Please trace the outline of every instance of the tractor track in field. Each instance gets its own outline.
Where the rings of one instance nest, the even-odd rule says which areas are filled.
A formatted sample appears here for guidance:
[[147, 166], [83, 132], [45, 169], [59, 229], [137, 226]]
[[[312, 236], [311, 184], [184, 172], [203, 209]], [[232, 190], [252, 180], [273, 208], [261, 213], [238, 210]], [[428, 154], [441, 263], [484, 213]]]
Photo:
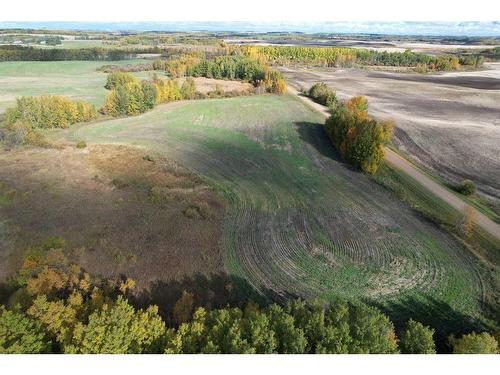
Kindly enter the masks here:
[[[85, 125], [71, 132], [71, 138], [100, 143], [133, 143], [143, 145], [162, 153], [204, 178], [225, 194], [228, 204], [224, 221], [223, 245], [225, 254], [225, 266], [229, 273], [244, 278], [257, 290], [277, 300], [284, 300], [290, 296], [327, 299], [337, 296], [353, 298], [370, 298], [381, 301], [396, 301], [402, 296], [432, 295], [470, 314], [476, 314], [478, 310], [474, 305], [484, 293], [481, 273], [472, 255], [451, 237], [433, 224], [421, 219], [413, 210], [366, 176], [351, 169], [337, 158], [320, 124], [321, 117], [289, 96], [281, 97], [265, 96], [187, 103], [172, 109], [167, 105], [139, 117], [114, 120], [105, 123]], [[203, 114], [203, 120], [193, 124]], [[273, 147], [278, 144], [289, 147]]]

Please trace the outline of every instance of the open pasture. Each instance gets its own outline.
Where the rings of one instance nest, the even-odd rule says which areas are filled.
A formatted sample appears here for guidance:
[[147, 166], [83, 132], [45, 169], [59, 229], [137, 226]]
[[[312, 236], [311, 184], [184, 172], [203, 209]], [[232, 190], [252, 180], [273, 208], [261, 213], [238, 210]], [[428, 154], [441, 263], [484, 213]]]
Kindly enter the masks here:
[[0, 62], [0, 115], [10, 106], [14, 104], [17, 97], [26, 96], [55, 95], [63, 95], [76, 100], [85, 100], [97, 106], [101, 105], [106, 94], [105, 85], [107, 74], [96, 70], [101, 66], [108, 63], [122, 65], [145, 62], [143, 59], [110, 62], [100, 61], [60, 61], [40, 62], [36, 61], [22, 62]]
[[[225, 268], [230, 274], [244, 278], [259, 291], [279, 300], [291, 296], [329, 300], [337, 296], [373, 300], [392, 308], [418, 313], [419, 306], [432, 306], [445, 315], [457, 314], [479, 318], [485, 296], [494, 293], [483, 266], [471, 253], [444, 231], [399, 200], [397, 196], [370, 178], [349, 168], [336, 155], [321, 126], [322, 117], [290, 96], [263, 96], [171, 103], [139, 116], [94, 123], [54, 133], [54, 138], [100, 144], [117, 143], [147, 147], [176, 161], [201, 177], [224, 194], [227, 202], [222, 241]], [[434, 318], [433, 312], [423, 320]]]

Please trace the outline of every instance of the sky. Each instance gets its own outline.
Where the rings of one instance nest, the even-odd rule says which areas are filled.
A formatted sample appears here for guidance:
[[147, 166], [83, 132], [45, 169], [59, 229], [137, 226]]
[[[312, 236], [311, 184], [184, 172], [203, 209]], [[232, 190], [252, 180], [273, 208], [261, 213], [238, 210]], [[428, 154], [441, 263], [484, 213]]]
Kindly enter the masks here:
[[137, 0], [8, 0], [2, 2], [0, 9], [0, 21], [66, 21], [109, 22], [182, 21], [230, 21], [275, 22], [354, 21], [445, 21], [449, 22], [466, 21], [500, 21], [500, 1], [488, 0], [453, 0], [416, 0], [411, 1], [395, 0], [282, 0]]

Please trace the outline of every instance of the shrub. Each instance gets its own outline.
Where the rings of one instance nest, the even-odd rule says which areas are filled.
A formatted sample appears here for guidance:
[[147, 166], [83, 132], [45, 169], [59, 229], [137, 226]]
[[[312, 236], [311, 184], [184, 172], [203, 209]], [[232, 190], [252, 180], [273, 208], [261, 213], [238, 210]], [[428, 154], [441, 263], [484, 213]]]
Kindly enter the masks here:
[[265, 78], [264, 83], [268, 92], [275, 94], [282, 95], [286, 93], [287, 87], [286, 83], [281, 73], [271, 70], [267, 70]]
[[368, 102], [365, 96], [356, 96], [354, 97], [353, 97], [345, 103], [345, 107], [352, 113], [356, 115], [358, 117], [364, 119], [368, 117]]
[[160, 80], [155, 80], [154, 84], [156, 92], [156, 103], [159, 104], [181, 99], [181, 91], [176, 80]]
[[309, 90], [308, 95], [310, 97], [315, 101], [323, 105], [330, 107], [335, 105], [337, 101], [336, 96], [336, 92], [331, 89], [323, 82], [319, 82], [314, 84]]
[[142, 99], [141, 112], [145, 112], [146, 111], [154, 108], [156, 104], [157, 95], [157, 91], [155, 86], [153, 82], [147, 81], [142, 81], [141, 83], [142, 95], [143, 95]]
[[154, 186], [149, 190], [148, 195], [149, 201], [160, 206], [162, 206], [166, 204], [171, 202], [173, 199], [169, 189], [164, 187], [158, 186]]
[[125, 72], [116, 71], [109, 74], [108, 73], [107, 80], [105, 86], [106, 89], [110, 90], [122, 85], [133, 83], [137, 83], [138, 79], [134, 76], [130, 74]]
[[476, 187], [473, 181], [466, 179], [461, 182], [458, 188], [458, 191], [462, 194], [468, 196], [469, 196], [475, 193], [476, 191]]
[[28, 144], [41, 147], [45, 147], [49, 145], [44, 135], [40, 133], [37, 129], [33, 129], [31, 125], [26, 122], [22, 121], [17, 121], [13, 124], [4, 126], [2, 139], [6, 144], [15, 145], [26, 145]]
[[222, 85], [218, 84], [215, 85], [215, 90], [212, 92], [214, 96], [219, 97], [224, 97], [225, 93], [225, 91]]
[[476, 222], [476, 216], [477, 216], [475, 211], [472, 207], [468, 206], [466, 206], [463, 211], [463, 213], [460, 221], [458, 227], [460, 234], [461, 234], [465, 237], [470, 239], [472, 237]]
[[78, 142], [77, 141], [76, 148], [81, 149], [86, 148], [87, 146], [86, 142], [82, 140]]
[[186, 100], [190, 100], [195, 98], [196, 91], [196, 87], [194, 79], [190, 77], [188, 77], [183, 83], [180, 90], [180, 94], [181, 98]]
[[200, 220], [206, 219], [211, 216], [210, 215], [210, 209], [207, 203], [205, 202], [201, 202], [203, 203], [188, 206], [183, 212], [183, 213], [187, 218], [192, 219], [202, 219]]

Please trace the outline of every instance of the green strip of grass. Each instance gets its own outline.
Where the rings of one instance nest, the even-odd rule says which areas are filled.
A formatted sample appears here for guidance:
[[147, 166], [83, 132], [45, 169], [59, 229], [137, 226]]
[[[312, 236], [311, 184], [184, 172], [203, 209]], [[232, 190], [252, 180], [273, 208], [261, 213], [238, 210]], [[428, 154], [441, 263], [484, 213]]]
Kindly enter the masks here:
[[483, 202], [482, 202], [480, 197], [474, 198], [465, 196], [450, 187], [448, 183], [442, 178], [432, 173], [427, 169], [423, 166], [415, 163], [408, 155], [402, 152], [392, 144], [388, 146], [390, 149], [409, 162], [417, 169], [424, 174], [439, 184], [460, 199], [469, 204], [485, 215], [496, 223], [500, 223], [500, 216], [493, 211]]

